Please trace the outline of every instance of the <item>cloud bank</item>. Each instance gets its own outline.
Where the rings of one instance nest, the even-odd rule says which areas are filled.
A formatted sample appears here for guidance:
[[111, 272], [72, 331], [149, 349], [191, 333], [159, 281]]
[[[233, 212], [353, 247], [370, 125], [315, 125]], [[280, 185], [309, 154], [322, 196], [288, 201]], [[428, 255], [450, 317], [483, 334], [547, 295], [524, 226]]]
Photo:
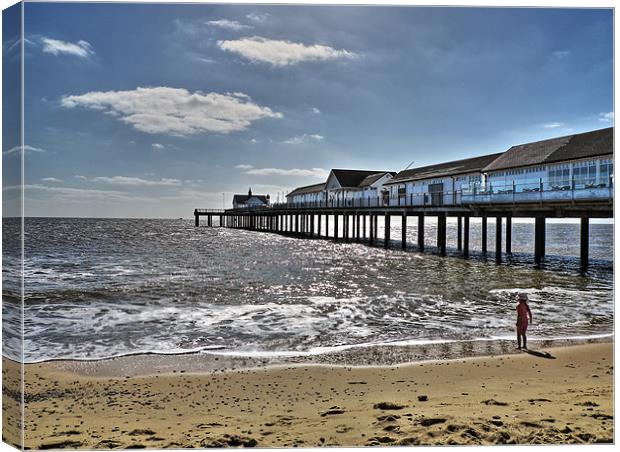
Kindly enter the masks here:
[[44, 37], [41, 41], [43, 45], [42, 51], [45, 53], [49, 53], [56, 56], [63, 54], [75, 56], [82, 58], [86, 58], [94, 54], [91, 44], [87, 41], [81, 40], [75, 43]]
[[221, 19], [219, 20], [207, 21], [206, 24], [217, 27], [234, 31], [240, 31], [248, 29], [253, 28], [253, 27], [244, 24], [237, 21], [225, 19]]
[[96, 182], [100, 182], [113, 185], [132, 186], [179, 186], [183, 183], [181, 180], [169, 178], [164, 178], [157, 180], [141, 179], [143, 178], [124, 176], [100, 176], [92, 178], [92, 181]]
[[317, 134], [302, 134], [304, 135], [295, 136], [291, 138], [284, 141], [285, 144], [291, 144], [296, 145], [306, 143], [312, 141], [321, 141], [325, 138], [321, 135]]
[[317, 44], [309, 46], [299, 43], [283, 40], [274, 40], [261, 37], [255, 36], [253, 37], [247, 37], [236, 40], [218, 40], [217, 45], [223, 50], [237, 54], [253, 62], [267, 63], [276, 66], [285, 66], [297, 64], [306, 61], [316, 61], [340, 59], [352, 59], [358, 56], [356, 53], [345, 50], [340, 50], [327, 46]]
[[17, 154], [23, 149], [25, 153], [41, 153], [46, 152], [44, 149], [35, 147], [28, 145], [24, 145], [23, 147], [21, 146], [16, 146], [3, 152], [4, 156], [5, 155]]
[[298, 176], [307, 177], [326, 178], [330, 172], [322, 168], [299, 169], [299, 168], [286, 169], [278, 168], [256, 168], [251, 165], [246, 164], [236, 165], [236, 168], [243, 170], [244, 173], [249, 175], [268, 176]]
[[226, 134], [232, 132], [246, 130], [255, 121], [265, 118], [282, 118], [282, 114], [254, 103], [248, 95], [241, 93], [205, 93], [198, 91], [192, 93], [185, 89], [165, 87], [139, 87], [134, 90], [124, 91], [95, 91], [80, 95], [67, 95], [62, 97], [61, 105], [66, 108], [86, 108], [108, 114], [142, 132], [153, 134], [168, 134], [180, 136], [194, 135], [200, 133], [211, 133]]

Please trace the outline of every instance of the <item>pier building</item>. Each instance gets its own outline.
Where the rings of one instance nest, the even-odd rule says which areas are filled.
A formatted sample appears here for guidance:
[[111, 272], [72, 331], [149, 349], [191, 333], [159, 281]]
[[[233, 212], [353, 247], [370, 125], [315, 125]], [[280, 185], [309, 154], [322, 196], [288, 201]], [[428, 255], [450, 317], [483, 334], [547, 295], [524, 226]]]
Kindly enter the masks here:
[[250, 187], [247, 195], [235, 194], [232, 201], [234, 209], [255, 208], [265, 207], [269, 206], [270, 200], [270, 195], [254, 195]]
[[327, 192], [325, 190], [325, 183], [315, 184], [296, 188], [291, 192], [286, 195], [287, 204], [292, 205], [318, 205], [324, 202], [326, 199]]
[[461, 193], [466, 190], [484, 187], [485, 181], [484, 168], [499, 157], [501, 153], [494, 154], [404, 170], [400, 172], [385, 185], [389, 188], [390, 197], [389, 204], [396, 206], [404, 205], [417, 206], [461, 205]]

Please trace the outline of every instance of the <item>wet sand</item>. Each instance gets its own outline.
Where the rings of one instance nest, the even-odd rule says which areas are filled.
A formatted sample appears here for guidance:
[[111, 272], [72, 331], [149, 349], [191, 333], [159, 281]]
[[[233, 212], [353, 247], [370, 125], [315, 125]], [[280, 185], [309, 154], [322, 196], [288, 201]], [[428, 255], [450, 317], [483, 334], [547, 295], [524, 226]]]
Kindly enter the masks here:
[[[531, 354], [519, 351], [514, 354], [388, 366], [352, 367], [308, 363], [197, 372], [195, 367], [179, 365], [179, 357], [156, 357], [174, 362], [177, 370], [165, 366], [145, 376], [144, 357], [133, 357], [138, 366], [131, 366], [131, 358], [84, 363], [54, 362], [26, 365], [26, 447], [39, 449], [60, 448], [114, 448], [141, 447], [164, 448], [248, 446], [264, 447], [453, 444], [611, 443], [613, 439], [613, 346], [610, 342], [544, 349], [545, 353]], [[18, 385], [11, 377], [19, 366], [4, 358], [5, 386], [5, 413], [17, 404]], [[5, 432], [7, 442], [19, 443], [15, 428]], [[127, 376], [119, 373], [133, 369]]]

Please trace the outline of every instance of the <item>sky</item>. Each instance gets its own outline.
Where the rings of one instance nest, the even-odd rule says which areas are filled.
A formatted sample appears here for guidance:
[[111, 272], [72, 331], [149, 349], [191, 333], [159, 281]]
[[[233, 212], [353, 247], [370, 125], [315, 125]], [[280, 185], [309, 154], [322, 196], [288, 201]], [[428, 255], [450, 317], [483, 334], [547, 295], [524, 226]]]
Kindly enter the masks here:
[[[195, 208], [230, 208], [233, 193], [269, 194], [274, 202], [295, 187], [324, 181], [331, 168], [399, 171], [410, 165], [419, 166], [504, 151], [515, 144], [613, 126], [613, 18], [611, 9], [443, 8], [416, 7], [129, 4], [62, 4], [26, 3], [24, 24], [25, 190], [26, 216], [188, 218]], [[6, 170], [18, 163], [17, 138], [3, 127], [4, 206], [20, 185], [16, 173]], [[19, 47], [5, 19], [2, 47], [5, 64], [19, 64]]]

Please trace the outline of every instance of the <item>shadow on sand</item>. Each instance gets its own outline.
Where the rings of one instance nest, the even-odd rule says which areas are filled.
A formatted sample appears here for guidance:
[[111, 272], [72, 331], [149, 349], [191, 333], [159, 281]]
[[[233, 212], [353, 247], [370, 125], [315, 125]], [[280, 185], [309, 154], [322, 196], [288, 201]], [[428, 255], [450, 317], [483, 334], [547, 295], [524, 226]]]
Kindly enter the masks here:
[[522, 349], [522, 351], [531, 355], [542, 358], [551, 359], [556, 359], [556, 357], [552, 355], [548, 352], [544, 352], [530, 349]]

